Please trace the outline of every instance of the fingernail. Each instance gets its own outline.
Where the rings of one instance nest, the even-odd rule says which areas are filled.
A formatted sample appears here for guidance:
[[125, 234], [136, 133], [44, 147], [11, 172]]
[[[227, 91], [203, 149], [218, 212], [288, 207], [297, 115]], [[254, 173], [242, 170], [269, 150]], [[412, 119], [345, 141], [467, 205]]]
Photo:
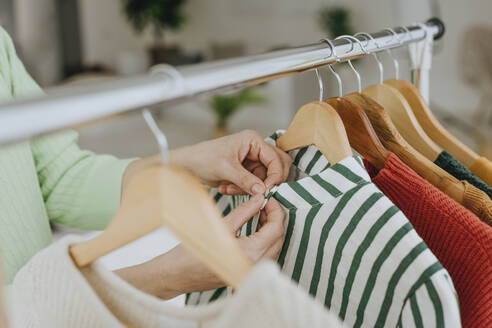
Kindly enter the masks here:
[[264, 194], [265, 190], [265, 189], [264, 185], [260, 184], [255, 184], [252, 188], [252, 189], [253, 194]]

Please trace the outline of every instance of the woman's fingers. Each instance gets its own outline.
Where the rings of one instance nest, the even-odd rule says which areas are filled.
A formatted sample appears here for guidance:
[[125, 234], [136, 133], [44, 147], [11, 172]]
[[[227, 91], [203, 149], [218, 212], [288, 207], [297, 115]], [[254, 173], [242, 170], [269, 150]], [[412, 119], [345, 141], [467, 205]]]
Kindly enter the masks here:
[[260, 229], [254, 234], [252, 236], [256, 241], [259, 247], [266, 249], [270, 248], [274, 244], [278, 243], [279, 240], [283, 240], [284, 232], [284, 224], [285, 214], [280, 205], [275, 199], [271, 198], [267, 203], [261, 216], [264, 216], [260, 220], [262, 223]]
[[277, 260], [281, 251], [283, 246], [284, 238], [280, 238], [270, 247], [269, 247], [263, 255], [264, 258], [267, 258], [273, 260]]
[[240, 228], [250, 219], [259, 212], [264, 200], [264, 195], [255, 195], [248, 201], [241, 204], [237, 207], [229, 214], [224, 218], [227, 224], [234, 233]]
[[224, 195], [243, 195], [247, 194], [247, 193], [237, 186], [233, 184], [221, 184], [218, 189], [219, 193], [223, 194]]
[[[252, 131], [244, 131], [235, 135], [224, 141], [226, 146], [232, 149], [227, 154], [214, 169], [216, 176], [221, 180], [227, 181], [226, 186], [220, 188], [219, 192], [227, 194], [242, 194], [246, 193], [254, 195], [260, 193], [264, 194], [266, 188], [270, 189], [275, 185], [279, 184], [285, 181], [289, 172], [291, 160], [288, 154], [273, 146], [264, 141], [262, 137], [256, 132]], [[235, 187], [229, 186], [229, 184], [237, 186]]]
[[[222, 194], [229, 195], [240, 195], [249, 194], [235, 184], [228, 183], [224, 183], [226, 184], [221, 184], [218, 191]], [[263, 181], [266, 177], [267, 171], [266, 173], [266, 168], [260, 164], [251, 165], [251, 167], [255, 167], [252, 169], [248, 169], [248, 167], [245, 168], [261, 180]]]
[[288, 177], [292, 163], [292, 158], [285, 152], [279, 148], [278, 147], [274, 147], [275, 151], [278, 153], [283, 165], [283, 172], [282, 179], [279, 183], [285, 182]]
[[[286, 169], [285, 162], [287, 154], [280, 151], [275, 147], [267, 143], [258, 133], [251, 131], [244, 131], [243, 134], [248, 141], [247, 148], [243, 148], [243, 150], [239, 153], [245, 157], [240, 157], [241, 162], [246, 159], [253, 161], [259, 161], [267, 170], [267, 176], [264, 182], [267, 188], [271, 188], [275, 185], [285, 181], [286, 174], [285, 173]], [[283, 153], [284, 156], [280, 155]]]
[[269, 189], [278, 184], [285, 181], [285, 167], [283, 159], [279, 152], [276, 149], [276, 148], [268, 144], [262, 140], [261, 147], [259, 154], [259, 160], [267, 170], [266, 177], [264, 181], [265, 185]]
[[263, 181], [258, 177], [244, 168], [241, 163], [237, 162], [238, 163], [227, 163], [221, 167], [221, 173], [222, 179], [230, 182], [238, 187], [245, 192], [253, 195], [260, 194], [264, 194], [265, 190], [265, 185]]

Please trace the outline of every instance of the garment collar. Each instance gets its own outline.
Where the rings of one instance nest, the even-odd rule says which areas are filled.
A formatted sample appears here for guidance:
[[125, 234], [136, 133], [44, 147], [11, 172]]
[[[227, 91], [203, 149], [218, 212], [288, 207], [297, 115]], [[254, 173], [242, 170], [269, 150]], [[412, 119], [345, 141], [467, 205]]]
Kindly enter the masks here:
[[[315, 205], [321, 201], [325, 203], [362, 184], [366, 184], [370, 183], [370, 178], [362, 163], [362, 159], [356, 155], [347, 157], [332, 166], [328, 161], [321, 153], [316, 146], [312, 145], [288, 152], [293, 161], [290, 173], [287, 182], [274, 187], [268, 196], [273, 196], [288, 208], [311, 206]], [[278, 130], [265, 140], [272, 145], [276, 145], [276, 141], [286, 130]], [[310, 197], [310, 192], [316, 192], [318, 197]]]

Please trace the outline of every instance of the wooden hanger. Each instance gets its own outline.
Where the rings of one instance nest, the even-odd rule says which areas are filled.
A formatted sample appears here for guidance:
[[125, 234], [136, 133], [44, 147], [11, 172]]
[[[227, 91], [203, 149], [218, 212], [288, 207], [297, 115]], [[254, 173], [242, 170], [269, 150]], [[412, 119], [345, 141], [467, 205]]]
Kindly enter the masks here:
[[[416, 117], [419, 123], [427, 135], [435, 142], [444, 148], [466, 166], [469, 166], [479, 158], [479, 155], [458, 140], [444, 128], [436, 118], [416, 87], [412, 84], [406, 81], [398, 79], [398, 72], [394, 79], [383, 82], [397, 89], [408, 102], [412, 111]], [[412, 31], [405, 27], [400, 27], [406, 31], [406, 35], [411, 38]], [[389, 31], [394, 35], [396, 35], [395, 31]], [[397, 65], [396, 59], [393, 59]]]
[[120, 206], [115, 216], [108, 226], [101, 234], [90, 240], [71, 246], [70, 251], [72, 258], [78, 267], [86, 266], [98, 258], [160, 227], [165, 226], [181, 240], [182, 244], [228, 284], [237, 288], [244, 276], [248, 273], [252, 266], [250, 261], [240, 248], [234, 237], [226, 227], [219, 211], [202, 184], [188, 171], [183, 168], [171, 165], [154, 164], [136, 173], [125, 187]]
[[400, 94], [398, 90], [391, 86], [386, 84], [377, 84], [365, 88], [362, 93], [371, 98], [384, 107], [389, 116], [399, 132], [408, 143], [428, 159], [434, 162], [443, 150], [429, 138], [421, 127], [412, 111], [410, 106], [404, 97]]
[[460, 203], [463, 203], [464, 191], [464, 187], [462, 183], [445, 171], [440, 168], [417, 151], [401, 136], [383, 107], [366, 95], [358, 93], [353, 93], [344, 97], [360, 106], [364, 110], [379, 138], [385, 147], [390, 151], [394, 153], [406, 164], [422, 177], [452, 198]]
[[[315, 145], [327, 159], [330, 164], [334, 164], [345, 158], [353, 155], [350, 146], [343, 122], [335, 109], [326, 103], [320, 101], [309, 103], [301, 107], [297, 112], [287, 130], [277, 141], [277, 146], [284, 151], [288, 151], [311, 145]], [[322, 82], [319, 76], [319, 72], [316, 70], [317, 75], [320, 82], [320, 99], [322, 96]]]
[[355, 150], [378, 170], [384, 168], [386, 160], [389, 154], [388, 150], [383, 146], [364, 111], [355, 103], [347, 99], [337, 97], [335, 98], [330, 98], [325, 100], [325, 102], [333, 107], [337, 112], [343, 121], [351, 147]]
[[416, 87], [409, 82], [402, 80], [392, 79], [390, 80], [386, 80], [384, 83], [393, 87], [399, 91], [409, 104], [412, 111], [421, 126], [427, 135], [434, 141], [445, 149], [467, 167], [476, 161], [480, 156], [461, 142], [445, 129], [436, 118]]
[[[385, 108], [391, 119], [398, 130], [405, 140], [409, 143], [418, 151], [434, 162], [443, 150], [429, 138], [419, 124], [406, 100], [397, 90], [386, 84], [383, 84], [383, 65], [376, 53], [371, 53], [378, 64], [379, 72], [379, 83], [365, 89], [362, 93], [369, 96]], [[354, 36], [362, 36], [366, 38], [368, 45], [370, 41], [375, 43], [376, 47], [380, 49], [380, 44], [369, 34], [361, 32]], [[392, 55], [390, 50], [387, 49], [388, 54], [393, 60], [395, 67], [395, 75], [398, 76], [399, 72], [399, 65]], [[367, 53], [361, 41], [354, 37], [346, 37], [358, 43], [362, 50]], [[391, 29], [385, 29], [395, 36], [397, 34]]]
[[[365, 112], [355, 103], [347, 99], [342, 98], [343, 93], [342, 88], [341, 79], [331, 65], [328, 65], [331, 72], [335, 77], [338, 83], [339, 97], [326, 99], [325, 102], [330, 105], [336, 110], [343, 122], [351, 147], [354, 149], [378, 170], [384, 168], [387, 157], [389, 153], [379, 140]], [[330, 43], [332, 41], [325, 40]]]

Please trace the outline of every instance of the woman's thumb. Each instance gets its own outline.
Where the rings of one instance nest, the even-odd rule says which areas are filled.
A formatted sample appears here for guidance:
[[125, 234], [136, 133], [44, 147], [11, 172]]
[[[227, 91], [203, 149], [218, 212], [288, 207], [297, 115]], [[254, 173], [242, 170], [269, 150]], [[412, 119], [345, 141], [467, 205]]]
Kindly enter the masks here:
[[233, 210], [230, 214], [225, 217], [226, 221], [230, 228], [235, 232], [245, 224], [245, 223], [259, 212], [263, 203], [264, 198], [260, 195], [254, 195], [249, 201], [242, 203]]

